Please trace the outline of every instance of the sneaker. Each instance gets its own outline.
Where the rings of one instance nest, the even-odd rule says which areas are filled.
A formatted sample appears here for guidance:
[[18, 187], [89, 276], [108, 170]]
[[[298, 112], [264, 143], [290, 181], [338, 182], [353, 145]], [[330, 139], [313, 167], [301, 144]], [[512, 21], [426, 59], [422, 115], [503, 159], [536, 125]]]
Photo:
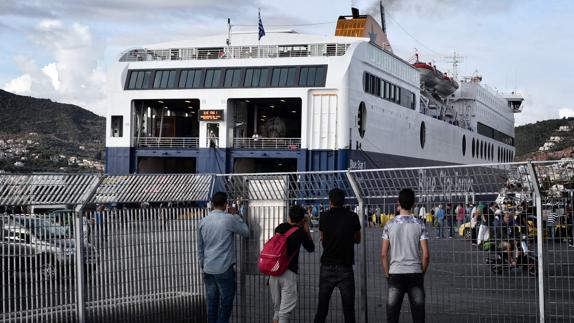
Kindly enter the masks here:
[[574, 247], [574, 243], [569, 243], [568, 246], [570, 247]]

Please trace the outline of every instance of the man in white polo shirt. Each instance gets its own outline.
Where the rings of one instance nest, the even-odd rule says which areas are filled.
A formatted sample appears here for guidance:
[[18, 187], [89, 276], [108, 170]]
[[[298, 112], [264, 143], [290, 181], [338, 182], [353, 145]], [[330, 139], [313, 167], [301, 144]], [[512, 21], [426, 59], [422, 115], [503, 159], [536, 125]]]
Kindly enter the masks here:
[[399, 194], [399, 215], [387, 223], [383, 229], [381, 256], [383, 267], [388, 283], [387, 312], [387, 323], [398, 323], [404, 294], [408, 293], [413, 322], [418, 323], [425, 322], [425, 304], [424, 275], [428, 268], [430, 257], [428, 243], [428, 233], [423, 222], [411, 214], [411, 209], [415, 203], [415, 195], [412, 189], [403, 189]]

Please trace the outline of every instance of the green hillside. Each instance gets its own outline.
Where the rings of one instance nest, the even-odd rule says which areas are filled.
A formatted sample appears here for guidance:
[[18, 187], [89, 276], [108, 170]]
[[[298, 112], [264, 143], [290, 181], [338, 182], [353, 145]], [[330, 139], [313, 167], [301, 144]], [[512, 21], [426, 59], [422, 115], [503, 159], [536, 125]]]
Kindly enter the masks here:
[[31, 97], [17, 95], [4, 91], [0, 90], [0, 133], [7, 134], [14, 134], [34, 132], [45, 135], [49, 134], [66, 141], [76, 141], [80, 142], [91, 141], [95, 139], [103, 140], [104, 134], [105, 119], [89, 111], [74, 105], [54, 102], [48, 99], [39, 99]]
[[557, 144], [553, 150], [560, 150], [569, 147], [574, 146], [574, 131], [566, 132], [558, 132], [558, 128], [565, 125], [574, 126], [574, 118], [566, 118], [562, 119], [558, 119], [541, 121], [532, 124], [528, 124], [521, 126], [515, 128], [516, 154], [517, 159], [520, 159], [527, 154], [535, 152], [552, 136], [559, 136], [563, 138], [563, 141]]
[[[52, 171], [60, 170], [64, 167], [72, 171], [74, 167], [69, 167], [67, 159], [73, 156], [81, 160], [99, 161], [103, 159], [103, 154], [105, 139], [105, 119], [89, 111], [75, 105], [58, 103], [47, 99], [40, 99], [27, 96], [22, 96], [0, 90], [0, 139], [2, 143], [0, 147], [0, 170], [11, 172]], [[15, 167], [14, 162], [22, 162], [25, 166]], [[66, 156], [57, 162], [55, 156]]]

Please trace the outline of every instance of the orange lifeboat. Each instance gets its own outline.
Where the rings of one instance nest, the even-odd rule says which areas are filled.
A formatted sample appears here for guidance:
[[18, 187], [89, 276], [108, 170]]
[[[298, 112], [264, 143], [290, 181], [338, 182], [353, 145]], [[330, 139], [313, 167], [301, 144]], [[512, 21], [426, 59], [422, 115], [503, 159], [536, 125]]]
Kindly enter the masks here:
[[417, 60], [413, 65], [420, 73], [420, 82], [425, 88], [429, 90], [433, 90], [442, 97], [446, 97], [452, 94], [458, 89], [459, 85], [454, 79], [450, 77], [445, 73], [444, 74], [435, 67], [431, 63], [427, 63], [421, 62]]

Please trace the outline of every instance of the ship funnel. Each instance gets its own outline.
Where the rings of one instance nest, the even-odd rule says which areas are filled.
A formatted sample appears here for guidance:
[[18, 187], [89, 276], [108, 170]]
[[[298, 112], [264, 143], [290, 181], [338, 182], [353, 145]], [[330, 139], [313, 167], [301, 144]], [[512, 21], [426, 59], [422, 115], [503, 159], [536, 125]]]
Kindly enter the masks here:
[[[352, 16], [341, 16], [338, 18], [335, 35], [337, 36], [354, 37], [369, 38], [371, 43], [387, 51], [392, 52], [392, 48], [388, 40], [385, 29], [380, 26], [376, 19], [369, 15], [361, 15], [357, 8], [352, 8]], [[384, 19], [382, 24], [385, 24]]]

